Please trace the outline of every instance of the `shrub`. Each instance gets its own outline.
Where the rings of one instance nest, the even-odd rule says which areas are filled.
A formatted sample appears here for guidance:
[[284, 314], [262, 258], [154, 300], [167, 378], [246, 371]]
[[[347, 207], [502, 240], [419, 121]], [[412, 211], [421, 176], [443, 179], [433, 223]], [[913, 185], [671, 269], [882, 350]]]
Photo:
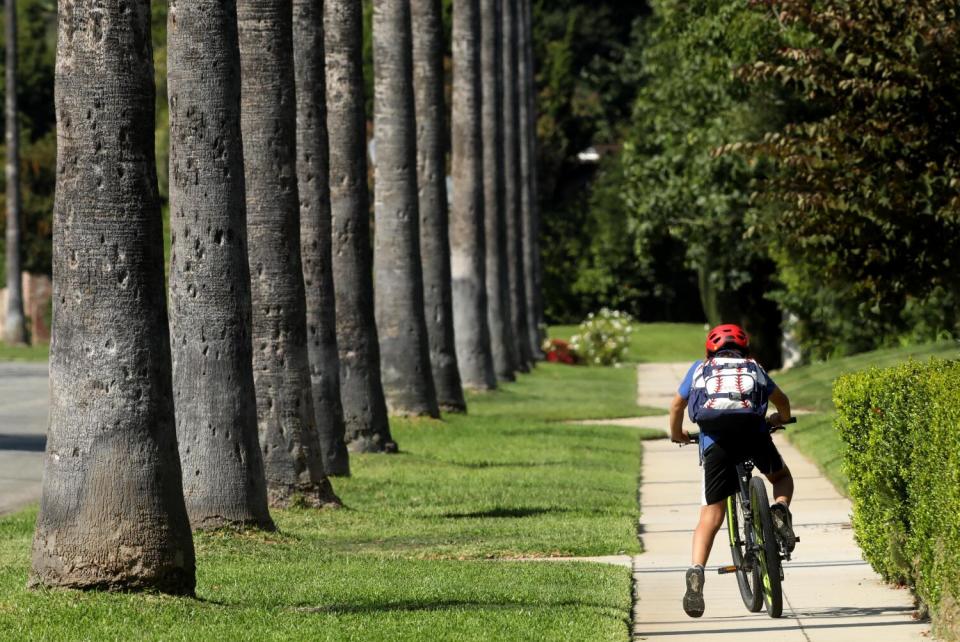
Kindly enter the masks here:
[[624, 360], [629, 346], [629, 337], [632, 330], [633, 319], [629, 314], [604, 308], [597, 313], [590, 313], [585, 321], [580, 324], [577, 334], [571, 337], [570, 343], [573, 350], [585, 364], [604, 366], [616, 365]]
[[956, 385], [960, 374], [960, 363], [933, 359], [929, 363], [909, 362], [892, 368], [874, 369], [841, 377], [834, 386], [834, 400], [838, 411], [837, 428], [846, 446], [844, 463], [854, 507], [853, 522], [856, 538], [869, 564], [888, 581], [910, 585], [931, 614], [936, 635], [948, 640], [960, 640], [960, 428], [960, 388]]
[[545, 355], [546, 361], [553, 363], [560, 363], [569, 365], [573, 365], [577, 363], [578, 357], [568, 342], [561, 339], [547, 339], [543, 344], [542, 349]]

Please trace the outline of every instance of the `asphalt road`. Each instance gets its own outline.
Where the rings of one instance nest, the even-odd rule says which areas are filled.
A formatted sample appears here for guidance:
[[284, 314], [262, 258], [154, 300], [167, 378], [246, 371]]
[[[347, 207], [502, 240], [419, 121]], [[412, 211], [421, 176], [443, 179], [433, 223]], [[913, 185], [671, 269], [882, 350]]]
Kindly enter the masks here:
[[25, 363], [0, 363], [0, 514], [12, 511], [24, 505], [38, 500], [40, 495], [43, 453], [45, 448], [49, 398], [47, 364]]

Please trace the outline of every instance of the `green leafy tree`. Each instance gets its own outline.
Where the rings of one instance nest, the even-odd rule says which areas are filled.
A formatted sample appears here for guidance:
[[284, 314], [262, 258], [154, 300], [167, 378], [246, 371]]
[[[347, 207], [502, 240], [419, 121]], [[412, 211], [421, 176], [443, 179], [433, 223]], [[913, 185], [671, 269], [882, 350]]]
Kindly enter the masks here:
[[[590, 311], [611, 303], [610, 291], [619, 289], [605, 284], [620, 280], [623, 274], [607, 270], [607, 264], [591, 260], [606, 249], [592, 243], [584, 229], [602, 227], [624, 211], [618, 204], [602, 213], [593, 209], [591, 192], [604, 170], [578, 162], [577, 153], [595, 145], [614, 156], [623, 138], [623, 123], [628, 123], [637, 85], [634, 69], [626, 64], [635, 36], [633, 25], [648, 13], [647, 3], [630, 0], [603, 0], [595, 3], [578, 0], [533, 0], [533, 58], [537, 88], [538, 184], [541, 213], [541, 244], [545, 314], [548, 321], [579, 321]], [[621, 287], [625, 291], [636, 290], [638, 276], [634, 272]], [[637, 302], [626, 307], [639, 316], [646, 317]], [[619, 257], [631, 261], [632, 252]], [[612, 233], [617, 227], [603, 227]]]
[[894, 0], [765, 0], [752, 3], [778, 39], [777, 45], [759, 51], [758, 61], [741, 69], [740, 76], [760, 87], [772, 81], [802, 95], [808, 108], [804, 118], [797, 118], [743, 149], [754, 159], [771, 158], [778, 169], [758, 185], [759, 208], [756, 229], [769, 243], [786, 288], [780, 299], [800, 317], [801, 338], [818, 354], [863, 349], [908, 338], [926, 338], [955, 329], [960, 241], [960, 104], [960, 58], [960, 17], [956, 3], [940, 0], [901, 2]]
[[[581, 199], [583, 220], [576, 223], [581, 226], [579, 232], [571, 226], [568, 241], [563, 248], [571, 252], [566, 259], [575, 271], [569, 301], [581, 309], [596, 310], [605, 306], [630, 312], [649, 321], [674, 320], [700, 320], [697, 276], [685, 266], [684, 245], [666, 233], [646, 240], [643, 254], [635, 252], [638, 239], [637, 227], [623, 198], [622, 192], [625, 180], [622, 154], [616, 154], [601, 162], [588, 194]], [[555, 311], [560, 307], [556, 302], [552, 302]]]
[[624, 169], [626, 180], [624, 192], [633, 220], [637, 256], [646, 263], [656, 256], [656, 248], [670, 242], [683, 248], [686, 266], [696, 271], [703, 312], [711, 323], [739, 322], [754, 335], [761, 357], [770, 364], [779, 360], [780, 312], [767, 295], [772, 289], [775, 270], [765, 246], [748, 225], [751, 182], [766, 171], [763, 165], [733, 154], [717, 157], [712, 151], [728, 142], [755, 139], [780, 120], [786, 108], [782, 100], [773, 100], [763, 86], [754, 91], [733, 73], [735, 69], [756, 59], [772, 45], [775, 31], [765, 17], [740, 4], [709, 0], [686, 2], [663, 0], [652, 2], [653, 16], [642, 28], [637, 41], [641, 85], [633, 112], [634, 127], [625, 145]]

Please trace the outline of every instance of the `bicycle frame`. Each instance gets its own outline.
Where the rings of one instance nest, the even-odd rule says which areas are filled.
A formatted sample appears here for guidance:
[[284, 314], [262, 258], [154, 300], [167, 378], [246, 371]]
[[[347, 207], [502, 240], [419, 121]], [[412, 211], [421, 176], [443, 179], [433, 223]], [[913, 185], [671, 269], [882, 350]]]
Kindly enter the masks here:
[[735, 532], [735, 525], [737, 521], [732, 514], [736, 509], [734, 496], [729, 496], [726, 501], [727, 519], [726, 521], [731, 542], [740, 545], [745, 545], [744, 571], [752, 572], [759, 548], [755, 540], [753, 525], [753, 513], [749, 490], [749, 485], [754, 465], [753, 461], [748, 460], [736, 465], [741, 503], [743, 510], [742, 518], [743, 524], [743, 531], [746, 535], [748, 542], [742, 542], [738, 539], [740, 534]]

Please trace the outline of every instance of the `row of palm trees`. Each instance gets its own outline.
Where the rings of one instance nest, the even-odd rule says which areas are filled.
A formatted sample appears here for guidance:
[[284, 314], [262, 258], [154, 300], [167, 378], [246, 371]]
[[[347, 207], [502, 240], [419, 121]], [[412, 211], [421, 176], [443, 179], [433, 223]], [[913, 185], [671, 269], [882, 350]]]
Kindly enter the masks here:
[[[466, 411], [463, 388], [488, 390], [530, 368], [538, 352], [540, 323], [530, 1], [526, 0], [454, 0], [452, 124], [445, 123], [441, 0], [373, 0], [375, 236], [371, 255], [362, 61], [362, 0], [170, 0], [168, 14], [168, 83], [170, 126], [170, 294], [165, 293], [161, 221], [154, 156], [154, 94], [148, 0], [60, 0], [56, 74], [58, 159], [54, 230], [54, 298], [50, 418], [41, 504], [35, 535], [31, 583], [38, 585], [193, 593], [196, 573], [191, 528], [274, 527], [269, 507], [338, 505], [329, 477], [349, 474], [349, 452], [396, 452], [387, 416]], [[453, 195], [449, 212], [446, 179], [448, 135], [452, 143]]]

